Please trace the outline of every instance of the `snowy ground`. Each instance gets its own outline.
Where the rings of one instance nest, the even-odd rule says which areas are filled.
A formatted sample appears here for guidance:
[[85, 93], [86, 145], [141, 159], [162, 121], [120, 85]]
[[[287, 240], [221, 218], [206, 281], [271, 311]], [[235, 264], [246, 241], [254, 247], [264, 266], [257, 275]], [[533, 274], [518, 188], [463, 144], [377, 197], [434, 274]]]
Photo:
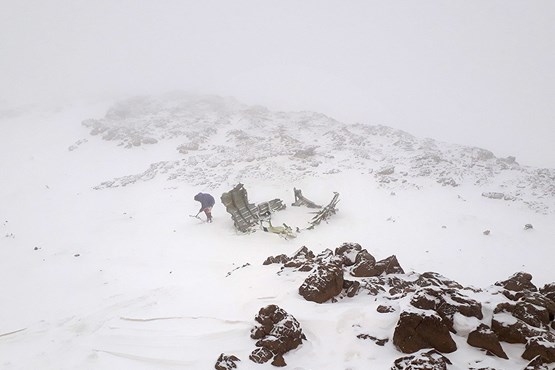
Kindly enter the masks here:
[[[150, 163], [179, 155], [171, 145], [143, 146], [131, 151], [91, 137], [79, 150], [69, 151], [68, 147], [89, 134], [81, 124], [82, 119], [103, 115], [107, 106], [74, 106], [54, 112], [29, 113], [1, 120], [3, 131], [0, 140], [0, 290], [3, 298], [0, 307], [0, 363], [1, 369], [211, 369], [222, 351], [240, 357], [239, 369], [270, 369], [271, 364], [257, 365], [247, 359], [255, 344], [249, 336], [257, 311], [267, 304], [277, 304], [298, 319], [308, 340], [284, 357], [290, 369], [389, 369], [395, 359], [402, 356], [390, 342], [383, 347], [356, 338], [356, 328], [364, 328], [381, 337], [391, 338], [398, 316], [377, 314], [373, 297], [359, 295], [353, 299], [321, 304], [306, 301], [296, 292], [307, 274], [297, 272], [278, 275], [279, 265], [262, 266], [266, 257], [284, 253], [290, 255], [303, 245], [317, 253], [348, 241], [357, 242], [379, 259], [395, 254], [406, 272], [435, 271], [460, 283], [484, 288], [521, 270], [533, 274], [536, 287], [553, 281], [554, 214], [540, 215], [521, 204], [491, 201], [467, 185], [455, 188], [435, 186], [392, 192], [379, 186], [373, 177], [355, 170], [293, 182], [243, 178], [250, 200], [257, 203], [278, 197], [290, 205], [294, 187], [302, 189], [305, 196], [318, 203], [327, 203], [335, 191], [340, 193], [339, 211], [328, 223], [300, 233], [297, 238], [289, 241], [269, 233], [238, 234], [221, 203], [216, 202], [213, 225], [188, 217], [199, 209], [192, 196], [204, 188], [159, 177], [124, 187], [94, 190], [94, 186], [107, 179], [143, 171]], [[506, 370], [521, 369], [529, 362], [520, 358], [523, 345], [502, 344], [510, 359], [500, 360], [466, 345], [463, 337], [455, 337], [460, 350], [448, 356], [454, 364], [450, 369], [488, 366]], [[290, 208], [275, 215], [275, 221], [303, 227], [311, 216], [305, 208]], [[235, 184], [226, 183], [211, 192], [217, 198]], [[533, 224], [534, 230], [523, 230], [527, 223]]]

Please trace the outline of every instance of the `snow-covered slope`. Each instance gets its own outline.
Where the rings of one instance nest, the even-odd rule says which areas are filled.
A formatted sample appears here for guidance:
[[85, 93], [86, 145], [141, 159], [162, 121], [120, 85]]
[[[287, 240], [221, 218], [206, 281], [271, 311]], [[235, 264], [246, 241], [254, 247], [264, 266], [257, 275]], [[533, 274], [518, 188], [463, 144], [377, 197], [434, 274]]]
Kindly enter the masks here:
[[[419, 187], [431, 182], [454, 187], [464, 184], [477, 184], [476, 190], [512, 202], [521, 202], [542, 213], [551, 212], [555, 193], [555, 170], [534, 168], [519, 165], [514, 157], [498, 158], [488, 150], [438, 142], [431, 139], [419, 139], [405, 132], [384, 126], [373, 126], [361, 124], [345, 124], [321, 114], [310, 112], [273, 112], [261, 107], [245, 106], [233, 100], [219, 97], [173, 94], [157, 98], [145, 97], [126, 100], [111, 107], [103, 118], [84, 120], [83, 125], [90, 129], [90, 133], [129, 149], [169, 142], [181, 155], [151, 164], [145, 171], [103, 182], [98, 188], [122, 186], [138, 181], [151, 179], [158, 175], [210, 188], [241, 181], [246, 177], [255, 179], [296, 181], [308, 177], [329, 175], [351, 170], [367, 174], [381, 184], [393, 189]], [[75, 143], [70, 149], [77, 149], [84, 139]]]
[[[391, 343], [396, 324], [410, 297], [391, 300], [394, 312], [382, 314], [375, 309], [390, 300], [387, 296], [362, 294], [320, 304], [305, 300], [297, 291], [309, 273], [283, 268], [278, 264], [262, 265], [268, 256], [292, 255], [303, 245], [318, 254], [328, 248], [334, 250], [345, 242], [357, 242], [379, 260], [395, 254], [404, 271], [401, 277], [410, 281], [424, 271], [434, 271], [471, 288], [466, 294], [482, 303], [484, 319], [457, 318], [456, 352], [445, 354], [453, 364], [448, 369], [490, 368], [523, 370], [528, 361], [521, 358], [525, 345], [502, 343], [509, 360], [489, 356], [466, 344], [466, 335], [480, 323], [490, 321], [496, 304], [506, 300], [492, 284], [520, 271], [530, 272], [537, 287], [553, 281], [554, 170], [520, 166], [513, 158], [497, 158], [486, 150], [436, 142], [383, 126], [347, 125], [313, 112], [284, 113], [246, 106], [231, 99], [173, 94], [167, 96], [136, 98], [108, 106], [70, 106], [55, 112], [22, 114], [3, 118], [4, 133], [0, 138], [2, 180], [0, 190], [0, 291], [4, 294], [0, 310], [0, 367], [7, 369], [210, 369], [222, 352], [239, 356], [238, 369], [271, 369], [271, 364], [258, 365], [247, 359], [257, 342], [249, 336], [260, 308], [275, 303], [297, 319], [307, 339], [299, 347], [283, 356], [290, 369], [390, 369], [396, 359], [405, 356]], [[295, 187], [316, 203], [325, 204], [337, 190], [340, 194], [339, 212], [326, 223], [300, 233], [290, 241], [262, 231], [244, 235], [236, 232], [228, 214], [218, 201], [214, 209], [215, 222], [209, 225], [189, 216], [199, 209], [192, 196], [200, 191], [210, 191], [216, 198], [239, 182], [244, 183], [252, 203], [278, 198], [290, 205]], [[284, 222], [301, 229], [312, 216], [309, 209], [290, 207], [273, 215], [275, 225]], [[363, 334], [390, 340], [382, 347], [356, 336]]]

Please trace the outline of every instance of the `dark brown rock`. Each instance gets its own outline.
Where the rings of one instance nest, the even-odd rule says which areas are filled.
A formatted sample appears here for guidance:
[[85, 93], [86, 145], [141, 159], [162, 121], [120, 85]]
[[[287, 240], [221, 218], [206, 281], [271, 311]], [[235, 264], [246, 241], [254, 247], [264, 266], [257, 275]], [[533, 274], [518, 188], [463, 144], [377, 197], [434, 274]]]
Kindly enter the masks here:
[[314, 264], [314, 260], [315, 256], [313, 252], [309, 250], [305, 245], [298, 250], [294, 254], [288, 261], [284, 263], [284, 267], [293, 268], [300, 268], [304, 265], [306, 270], [306, 266], [310, 266], [311, 269]]
[[529, 360], [533, 360], [536, 356], [540, 356], [545, 363], [551, 363], [555, 362], [555, 334], [547, 332], [540, 336], [534, 337], [529, 340], [526, 344], [525, 350], [523, 354], [522, 353], [522, 358]]
[[[273, 356], [283, 354], [298, 347], [305, 338], [299, 323], [294, 317], [276, 305], [270, 305], [260, 309], [259, 313], [255, 316], [255, 320], [261, 325], [254, 327], [251, 331], [251, 338], [258, 339], [255, 346], [261, 347], [268, 351]], [[260, 352], [257, 357], [266, 361], [266, 352]], [[254, 356], [254, 351], [251, 356]]]
[[459, 289], [463, 289], [462, 285], [439, 274], [435, 272], [426, 272], [421, 274], [415, 282], [415, 285], [422, 287], [431, 286], [435, 286], [444, 288]]
[[259, 348], [254, 349], [249, 357], [250, 360], [256, 363], [261, 364], [268, 362], [273, 356], [272, 352], [265, 348], [263, 348], [259, 347]]
[[545, 287], [540, 288], [539, 292], [546, 297], [552, 301], [555, 302], [555, 283], [550, 283], [545, 285], [543, 286]]
[[279, 263], [284, 264], [289, 261], [289, 256], [288, 258], [285, 254], [281, 254], [276, 256], [271, 256], [266, 259], [263, 263], [263, 265], [266, 265]]
[[437, 286], [427, 286], [417, 291], [413, 296], [410, 303], [415, 307], [422, 309], [436, 311], [446, 323], [450, 330], [454, 331], [453, 326], [453, 319], [455, 314], [458, 313], [468, 317], [475, 317], [479, 319], [483, 318], [480, 303], [474, 300], [464, 296], [454, 289], [445, 288], [441, 288]]
[[467, 343], [472, 346], [486, 350], [498, 357], [508, 359], [508, 358], [502, 347], [496, 334], [485, 324], [480, 324], [478, 328], [470, 333], [469, 334], [467, 339]]
[[384, 346], [389, 340], [388, 338], [380, 339], [375, 337], [368, 334], [361, 334], [357, 335], [357, 338], [362, 339], [369, 339], [373, 341], [378, 345], [380, 346]]
[[335, 264], [329, 264], [324, 266], [320, 265], [305, 280], [299, 288], [299, 294], [307, 300], [319, 303], [325, 302], [338, 295], [342, 291], [343, 283], [343, 271], [342, 267]]
[[497, 282], [496, 281], [495, 285], [500, 286], [506, 289], [514, 292], [518, 292], [526, 290], [531, 291], [537, 291], [537, 287], [532, 283], [532, 275], [528, 273], [524, 272], [519, 272], [514, 274], [506, 280]]
[[357, 255], [363, 248], [357, 243], [351, 243], [347, 242], [349, 243], [344, 243], [339, 247], [335, 249], [335, 255], [342, 257], [344, 266], [350, 266], [355, 263], [355, 259]]
[[361, 250], [356, 256], [353, 268], [351, 269], [350, 274], [356, 277], [365, 277], [376, 276], [372, 275], [374, 271], [373, 269], [375, 265], [376, 261], [374, 257], [366, 250]]
[[235, 362], [237, 362], [241, 360], [237, 357], [233, 355], [228, 356], [223, 353], [222, 353], [217, 360], [215, 367], [216, 370], [231, 370], [236, 368], [237, 366]]
[[395, 309], [393, 307], [389, 306], [379, 305], [376, 310], [380, 313], [388, 313], [395, 312]]
[[378, 295], [378, 294], [386, 292], [386, 284], [384, 280], [378, 277], [374, 277], [366, 279], [360, 281], [360, 290], [365, 290], [370, 295]]
[[282, 355], [280, 354], [277, 354], [271, 364], [274, 366], [279, 367], [284, 367], [287, 365]]
[[543, 331], [537, 328], [533, 327], [514, 317], [507, 313], [499, 313], [493, 315], [491, 328], [497, 335], [500, 341], [503, 341], [509, 343], [520, 343], [525, 344], [529, 338], [536, 336], [541, 335]]
[[525, 323], [534, 327], [540, 328], [549, 324], [549, 312], [543, 307], [522, 301], [519, 301], [515, 303], [511, 302], [501, 303], [494, 309], [494, 314], [505, 312], [522, 321]]
[[369, 276], [376, 276], [384, 274], [404, 274], [404, 271], [400, 265], [395, 255], [386, 258], [375, 263], [374, 267], [371, 270]]
[[455, 351], [457, 347], [450, 334], [449, 329], [442, 319], [438, 314], [427, 311], [419, 312], [402, 312], [394, 332], [393, 343], [399, 350], [405, 353], [413, 353], [422, 349], [428, 348], [432, 348], [445, 353], [449, 353]]
[[394, 364], [390, 370], [446, 370], [449, 368], [446, 366], [452, 364], [451, 361], [440, 353], [434, 350], [426, 352], [415, 355], [403, 357], [395, 360]]
[[540, 292], [523, 292], [521, 296], [519, 297], [519, 301], [526, 302], [526, 303], [545, 308], [548, 313], [548, 320], [552, 322], [555, 318], [555, 301], [549, 298], [549, 296], [542, 293], [540, 288]]
[[357, 295], [359, 291], [360, 287], [360, 282], [358, 281], [354, 281], [344, 280], [343, 285], [343, 290], [344, 288], [347, 296], [348, 297], [353, 297]]

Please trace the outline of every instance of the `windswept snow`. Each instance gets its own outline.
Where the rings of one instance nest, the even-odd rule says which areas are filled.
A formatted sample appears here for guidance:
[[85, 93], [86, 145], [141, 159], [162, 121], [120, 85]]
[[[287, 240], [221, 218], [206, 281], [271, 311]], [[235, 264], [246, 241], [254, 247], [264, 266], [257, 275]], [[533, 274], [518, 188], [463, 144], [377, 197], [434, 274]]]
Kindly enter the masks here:
[[[289, 369], [390, 369], [396, 359], [403, 356], [390, 341], [382, 347], [356, 336], [361, 334], [391, 339], [401, 306], [393, 313], [378, 314], [376, 297], [361, 295], [334, 303], [318, 304], [304, 300], [297, 292], [308, 273], [280, 270], [279, 265], [261, 265], [268, 256], [291, 255], [303, 245], [317, 253], [345, 242], [357, 242], [379, 260], [395, 254], [406, 273], [434, 271], [460, 283], [485, 289], [518, 271], [530, 272], [537, 287], [553, 281], [555, 170], [529, 167], [512, 158], [498, 158], [487, 150], [422, 139], [389, 127], [342, 123], [315, 112], [273, 112], [261, 107], [250, 107], [231, 99], [174, 94], [160, 97], [142, 97], [107, 106], [72, 106], [53, 112], [2, 117], [2, 126], [8, 128], [0, 138], [2, 182], [0, 188], [0, 291], [4, 294], [0, 310], [0, 368], [6, 369], [211, 369], [222, 352], [239, 356], [238, 369], [271, 369], [271, 364], [257, 365], [247, 359], [255, 345], [249, 334], [260, 307], [276, 304], [298, 320], [308, 340], [284, 356]], [[291, 241], [260, 231], [245, 235], [235, 232], [230, 216], [220, 202], [215, 205], [213, 225], [188, 216], [199, 209], [192, 197], [201, 190], [212, 193], [216, 199], [238, 182], [244, 183], [252, 203], [280, 197], [288, 205], [294, 201], [294, 187], [316, 203], [326, 205], [336, 191], [340, 193], [339, 212], [313, 230], [303, 230]], [[446, 355], [453, 364], [448, 369], [490, 368], [522, 370], [528, 361], [520, 358], [524, 345], [502, 343], [509, 360], [498, 359], [466, 345], [464, 336], [453, 336], [459, 351]], [[455, 316], [455, 324], [460, 333], [468, 333], [481, 322], [490, 321], [499, 296], [476, 292], [474, 297], [493, 299], [483, 307], [484, 320]], [[313, 215], [308, 208], [289, 207], [273, 216], [274, 223], [304, 228]], [[503, 200], [481, 195], [489, 192], [503, 193]]]

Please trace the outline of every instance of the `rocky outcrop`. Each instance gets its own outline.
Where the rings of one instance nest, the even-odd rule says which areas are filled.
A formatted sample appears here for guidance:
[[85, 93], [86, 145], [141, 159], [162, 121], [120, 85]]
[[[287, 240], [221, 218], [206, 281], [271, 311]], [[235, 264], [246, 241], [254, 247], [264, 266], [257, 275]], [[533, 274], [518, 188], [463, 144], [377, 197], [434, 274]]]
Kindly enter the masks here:
[[273, 366], [285, 366], [285, 362], [282, 356], [287, 352], [298, 347], [306, 338], [302, 332], [299, 322], [291, 315], [276, 305], [270, 305], [265, 307], [261, 308], [255, 319], [259, 324], [251, 330], [251, 338], [257, 340], [256, 344], [257, 348], [253, 351], [249, 357], [253, 362], [260, 363], [264, 363], [274, 358]]
[[[464, 286], [435, 272], [413, 273], [405, 274], [394, 256], [375, 262], [375, 258], [365, 249], [357, 243], [344, 243], [334, 251], [327, 249], [317, 255], [304, 246], [291, 257], [277, 256], [272, 260], [283, 263], [282, 270], [311, 271], [298, 291], [305, 299], [320, 303], [333, 302], [361, 295], [374, 295], [376, 300], [394, 301], [403, 298], [400, 310], [388, 304], [379, 304], [376, 311], [399, 316], [392, 338], [380, 338], [366, 334], [358, 334], [357, 338], [374, 340], [378, 345], [392, 339], [394, 345], [400, 352], [413, 353], [428, 349], [444, 353], [454, 352], [457, 347], [452, 335], [464, 336], [468, 333], [467, 344], [482, 349], [488, 353], [504, 359], [508, 358], [500, 342], [524, 344], [526, 349], [522, 356], [528, 360], [539, 355], [545, 363], [553, 361], [553, 349], [555, 345], [555, 335], [551, 332], [555, 327], [554, 319], [555, 313], [555, 284], [547, 284], [539, 290], [532, 282], [531, 273], [519, 272], [485, 290]], [[485, 322], [481, 306], [485, 301], [489, 306], [489, 300], [480, 301], [475, 298], [489, 295], [497, 295], [496, 300], [502, 299], [492, 310], [491, 322]], [[345, 271], [356, 277], [355, 281], [342, 278]], [[474, 329], [467, 327], [472, 321], [477, 323]], [[462, 321], [466, 323], [461, 327], [461, 318], [472, 318]], [[376, 273], [376, 266], [382, 266]], [[456, 333], [460, 328], [463, 333]]]
[[457, 349], [456, 345], [450, 334], [449, 328], [438, 314], [432, 311], [424, 310], [410, 312], [412, 311], [406, 311], [402, 313], [395, 329], [393, 339], [393, 343], [401, 352], [408, 353], [413, 353], [423, 349], [435, 349], [440, 352], [448, 353], [453, 352]]

